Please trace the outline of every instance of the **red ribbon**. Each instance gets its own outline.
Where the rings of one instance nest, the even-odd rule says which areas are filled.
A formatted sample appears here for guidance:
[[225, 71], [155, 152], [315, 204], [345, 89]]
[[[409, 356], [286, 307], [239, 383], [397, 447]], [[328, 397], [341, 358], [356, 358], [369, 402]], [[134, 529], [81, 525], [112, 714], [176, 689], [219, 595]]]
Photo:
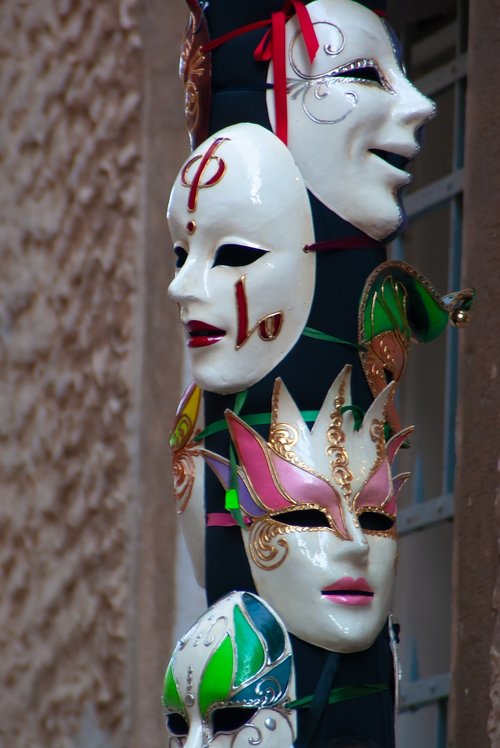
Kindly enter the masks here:
[[273, 61], [274, 75], [274, 90], [276, 129], [276, 134], [286, 146], [288, 135], [287, 99], [286, 70], [286, 22], [295, 10], [311, 64], [320, 46], [309, 13], [301, 0], [285, 0], [282, 10], [272, 14], [271, 19], [271, 29], [267, 32], [254, 52], [254, 58], [258, 61]]
[[276, 121], [276, 134], [286, 145], [288, 130], [286, 78], [286, 35], [285, 31], [286, 21], [296, 12], [299, 23], [311, 64], [319, 47], [318, 39], [308, 12], [302, 0], [284, 0], [283, 10], [273, 13], [270, 19], [255, 22], [231, 31], [203, 45], [202, 49], [205, 53], [212, 51], [223, 44], [247, 32], [270, 25], [272, 26], [266, 33], [254, 52], [254, 59], [258, 61], [273, 61], [274, 71], [274, 90]]

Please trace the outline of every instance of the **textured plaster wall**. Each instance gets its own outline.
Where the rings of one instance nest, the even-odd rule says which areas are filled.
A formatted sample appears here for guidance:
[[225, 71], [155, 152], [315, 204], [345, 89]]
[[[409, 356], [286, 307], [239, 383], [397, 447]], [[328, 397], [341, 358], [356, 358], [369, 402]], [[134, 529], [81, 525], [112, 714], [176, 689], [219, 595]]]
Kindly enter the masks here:
[[[165, 146], [147, 144], [166, 112], [155, 115], [154, 96], [145, 83], [152, 66], [161, 67], [162, 49], [152, 64], [147, 55], [144, 34], [152, 34], [153, 49], [167, 11], [154, 26], [150, 11], [155, 4], [126, 0], [3, 0], [0, 16], [0, 384], [0, 748], [56, 748], [143, 745], [152, 748], [160, 734], [159, 675], [166, 662], [171, 588], [169, 564], [174, 544], [168, 497], [166, 435], [174, 401], [168, 401], [169, 386], [175, 387], [178, 358], [145, 332], [153, 321], [168, 342], [169, 313], [150, 308], [148, 298], [163, 303], [165, 286], [144, 289], [167, 243], [166, 229], [160, 223], [170, 179]], [[141, 734], [142, 711], [132, 703], [141, 689], [147, 690], [154, 715], [147, 742], [129, 737]], [[181, 22], [166, 60], [173, 74]], [[151, 534], [151, 507], [166, 504]], [[164, 191], [151, 184], [150, 175], [155, 169]], [[163, 284], [168, 270], [159, 268], [155, 277]], [[140, 663], [156, 666], [153, 680]], [[152, 407], [147, 392], [160, 393]], [[153, 457], [148, 457], [148, 442], [154, 442]], [[163, 399], [157, 372], [163, 372]], [[177, 134], [180, 129], [180, 121], [169, 124]], [[153, 206], [146, 200], [157, 190]]]

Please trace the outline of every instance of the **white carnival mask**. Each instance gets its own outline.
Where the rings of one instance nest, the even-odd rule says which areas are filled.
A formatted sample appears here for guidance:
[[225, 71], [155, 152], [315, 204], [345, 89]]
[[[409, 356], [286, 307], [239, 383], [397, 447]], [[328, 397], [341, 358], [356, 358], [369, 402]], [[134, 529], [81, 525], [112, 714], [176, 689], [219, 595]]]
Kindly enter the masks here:
[[[407, 159], [413, 158], [419, 149], [416, 134], [421, 125], [435, 114], [435, 105], [412, 85], [398, 61], [388, 27], [376, 14], [353, 0], [316, 0], [306, 5], [319, 43], [319, 48], [311, 64], [297, 18], [293, 16], [286, 25], [286, 67], [288, 118], [288, 145], [310, 191], [331, 210], [373, 238], [381, 241], [397, 230], [404, 219], [397, 192], [412, 179], [409, 174], [389, 163], [392, 154]], [[267, 94], [269, 119], [276, 131], [274, 95], [271, 89]], [[274, 84], [274, 71], [271, 63], [267, 83]]]
[[[268, 601], [283, 619], [289, 631], [305, 641], [341, 653], [362, 651], [371, 645], [382, 628], [389, 611], [394, 581], [397, 550], [395, 531], [396, 498], [408, 475], [391, 476], [391, 464], [397, 451], [411, 429], [406, 429], [385, 443], [384, 430], [386, 405], [395, 391], [392, 383], [373, 402], [357, 431], [350, 395], [350, 367], [345, 367], [330, 389], [311, 431], [281, 380], [276, 380], [273, 396], [271, 425], [268, 442], [232, 413], [226, 410], [226, 419], [240, 462], [239, 500], [243, 512], [251, 521], [249, 530], [243, 530], [243, 538], [257, 592]], [[226, 460], [206, 452], [204, 457], [227, 489], [229, 482], [229, 467]]]
[[202, 144], [184, 164], [174, 184], [167, 213], [171, 235], [178, 258], [176, 275], [169, 287], [169, 295], [179, 304], [181, 321], [186, 331], [187, 347], [195, 382], [205, 390], [221, 393], [240, 391], [258, 382], [288, 353], [300, 336], [307, 320], [314, 292], [315, 254], [303, 252], [303, 248], [314, 241], [311, 213], [306, 188], [289, 151], [271, 132], [254, 124], [239, 124], [224, 129]]
[[163, 702], [167, 712], [168, 748], [247, 748], [252, 745], [268, 748], [291, 748], [296, 735], [296, 718], [285, 705], [295, 697], [295, 679], [290, 641], [283, 623], [263, 600], [248, 592], [233, 592], [220, 600], [204, 614], [178, 643], [171, 658], [165, 677]]

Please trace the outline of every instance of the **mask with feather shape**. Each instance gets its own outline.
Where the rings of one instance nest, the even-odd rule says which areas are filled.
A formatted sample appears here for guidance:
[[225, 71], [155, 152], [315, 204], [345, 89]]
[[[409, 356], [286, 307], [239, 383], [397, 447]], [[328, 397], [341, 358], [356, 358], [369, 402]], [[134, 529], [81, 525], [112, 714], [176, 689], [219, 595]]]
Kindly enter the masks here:
[[[249, 523], [242, 536], [258, 593], [272, 605], [282, 617], [290, 631], [302, 639], [332, 651], [353, 652], [368, 648], [381, 630], [389, 610], [394, 580], [397, 551], [395, 525], [397, 496], [409, 474], [392, 477], [391, 465], [398, 450], [412, 429], [405, 429], [385, 443], [384, 430], [387, 406], [394, 396], [394, 384], [388, 385], [373, 402], [358, 429], [350, 393], [350, 367], [345, 367], [333, 383], [311, 430], [281, 380], [276, 380], [273, 395], [270, 431], [267, 442], [236, 415], [227, 410], [226, 419], [240, 461], [238, 494], [241, 508]], [[227, 461], [211, 453], [205, 453], [205, 459], [227, 489], [230, 482], [230, 467]]]

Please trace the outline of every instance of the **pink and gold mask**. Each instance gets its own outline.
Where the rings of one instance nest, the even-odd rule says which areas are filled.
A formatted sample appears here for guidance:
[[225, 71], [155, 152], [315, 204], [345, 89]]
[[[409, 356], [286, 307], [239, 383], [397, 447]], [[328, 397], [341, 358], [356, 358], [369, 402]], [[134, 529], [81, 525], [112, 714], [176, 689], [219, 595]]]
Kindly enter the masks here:
[[[271, 425], [267, 442], [232, 412], [226, 412], [228, 426], [239, 457], [239, 499], [242, 510], [250, 521], [249, 530], [242, 533], [257, 590], [280, 614], [291, 632], [305, 640], [333, 651], [350, 652], [363, 650], [372, 644], [382, 627], [389, 611], [397, 553], [395, 527], [397, 496], [408, 475], [391, 476], [391, 465], [398, 450], [411, 429], [406, 429], [385, 442], [384, 433], [387, 406], [395, 392], [391, 383], [375, 400], [357, 429], [350, 394], [350, 367], [345, 367], [330, 389], [311, 431], [281, 380], [276, 380], [273, 396]], [[206, 458], [225, 486], [229, 484], [227, 462], [207, 453]]]

